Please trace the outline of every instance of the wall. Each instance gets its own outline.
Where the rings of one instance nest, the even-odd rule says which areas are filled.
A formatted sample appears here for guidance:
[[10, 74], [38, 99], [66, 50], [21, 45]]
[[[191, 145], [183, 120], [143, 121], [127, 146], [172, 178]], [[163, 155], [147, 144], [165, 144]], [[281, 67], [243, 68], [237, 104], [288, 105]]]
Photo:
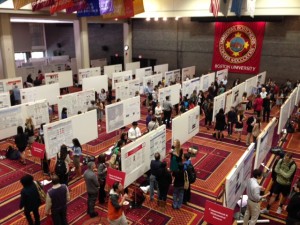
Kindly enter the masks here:
[[[177, 21], [170, 19], [167, 21], [145, 21], [145, 19], [137, 19], [133, 20], [133, 57], [140, 55], [146, 58], [157, 58], [157, 64], [169, 63], [169, 70], [196, 65], [196, 74], [200, 75], [209, 71], [212, 63], [214, 38], [214, 23], [207, 23], [191, 22], [189, 18], [182, 18]], [[282, 22], [267, 22], [260, 67], [261, 71], [267, 70], [267, 76], [271, 76], [275, 80], [282, 83], [288, 77], [293, 80], [299, 79], [300, 61], [300, 44], [299, 40], [300, 34], [300, 17], [285, 17]], [[230, 74], [229, 78], [229, 82], [238, 77], [243, 81], [252, 75], [240, 74]]]
[[11, 23], [13, 39], [14, 46], [14, 50], [16, 53], [19, 52], [30, 52], [31, 50], [32, 43], [31, 42], [31, 36], [30, 32], [29, 25], [28, 23]]

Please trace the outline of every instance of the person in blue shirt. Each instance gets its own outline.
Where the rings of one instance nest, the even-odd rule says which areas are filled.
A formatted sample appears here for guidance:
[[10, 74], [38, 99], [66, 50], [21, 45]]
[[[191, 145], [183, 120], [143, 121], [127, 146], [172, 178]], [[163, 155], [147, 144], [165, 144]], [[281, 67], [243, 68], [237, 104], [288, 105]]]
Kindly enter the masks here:
[[21, 99], [20, 90], [16, 84], [14, 88], [15, 89], [12, 89], [15, 101], [15, 105], [21, 104]]
[[61, 114], [61, 119], [63, 119], [67, 118], [67, 108], [65, 107], [63, 107]]

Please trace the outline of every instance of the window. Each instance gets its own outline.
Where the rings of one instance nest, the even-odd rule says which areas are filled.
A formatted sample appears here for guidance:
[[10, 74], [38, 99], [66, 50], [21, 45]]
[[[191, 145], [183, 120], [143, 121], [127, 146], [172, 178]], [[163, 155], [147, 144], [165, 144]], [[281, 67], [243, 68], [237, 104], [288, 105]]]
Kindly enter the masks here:
[[31, 52], [31, 58], [43, 58], [44, 56], [44, 52]]
[[14, 56], [15, 56], [15, 60], [24, 60], [25, 63], [26, 61], [26, 53], [15, 53]]

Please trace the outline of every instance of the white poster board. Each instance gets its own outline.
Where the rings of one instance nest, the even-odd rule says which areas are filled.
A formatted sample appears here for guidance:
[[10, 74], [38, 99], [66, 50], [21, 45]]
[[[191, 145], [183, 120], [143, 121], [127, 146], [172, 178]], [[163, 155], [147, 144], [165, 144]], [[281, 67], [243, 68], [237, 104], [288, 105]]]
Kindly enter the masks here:
[[140, 96], [136, 96], [136, 97], [131, 98], [118, 102], [108, 105], [105, 108], [106, 124], [106, 132], [109, 133], [116, 130], [128, 125], [135, 121], [141, 120], [140, 119], [141, 115], [140, 108]]
[[260, 165], [265, 159], [268, 153], [271, 149], [272, 147], [272, 143], [274, 135], [276, 124], [277, 126], [277, 121], [275, 117], [268, 123], [268, 124], [260, 134], [257, 138], [257, 144], [255, 161], [254, 168], [257, 169], [261, 166]]
[[166, 71], [167, 73], [168, 69], [168, 64], [160, 64], [162, 65], [158, 65], [154, 66], [154, 72], [155, 74], [160, 73], [164, 75]]
[[106, 91], [108, 91], [108, 76], [106, 75], [98, 75], [96, 76], [85, 78], [82, 80], [82, 89], [83, 91], [90, 90], [94, 90], [98, 93], [100, 93], [103, 88]]
[[299, 107], [300, 97], [300, 83], [297, 88], [297, 92], [295, 101], [295, 105]]
[[204, 92], [208, 90], [208, 89], [212, 82], [213, 83], [215, 80], [215, 73], [213, 73], [215, 72], [204, 75], [201, 76], [200, 89], [201, 90]]
[[52, 73], [46, 73], [45, 76], [45, 82], [47, 85], [50, 84], [55, 83], [59, 83], [59, 87], [62, 88], [70, 87], [73, 86], [73, 78], [72, 71], [70, 70], [68, 71], [64, 71]]
[[101, 68], [99, 67], [94, 67], [96, 68], [91, 68], [79, 69], [78, 74], [78, 84], [82, 84], [82, 80], [85, 78], [96, 76], [102, 75], [101, 74]]
[[257, 82], [260, 82], [260, 84], [265, 84], [266, 80], [266, 71], [263, 72], [258, 74], [257, 77]]
[[196, 77], [198, 78], [195, 78], [185, 81], [182, 82], [182, 96], [184, 96], [184, 98], [187, 94], [188, 96], [188, 98], [190, 98], [194, 90], [196, 91], [197, 95], [198, 95], [200, 88], [200, 77]]
[[136, 96], [136, 92], [140, 93], [139, 92], [140, 88], [140, 83], [138, 79], [136, 79], [134, 80], [127, 81], [120, 83], [116, 83], [115, 86], [115, 91], [116, 99], [120, 99], [123, 100], [134, 97]]
[[224, 93], [226, 97], [225, 108], [225, 114], [229, 112], [231, 108], [232, 104], [232, 99], [233, 95], [231, 90], [228, 91]]
[[133, 76], [132, 70], [128, 70], [130, 71], [117, 72], [112, 74], [112, 88], [115, 89], [115, 84], [117, 83], [121, 83], [127, 81], [132, 80], [132, 74]]
[[215, 122], [216, 118], [215, 118], [220, 109], [222, 108], [224, 111], [225, 113], [225, 108], [226, 94], [227, 96], [226, 92], [218, 96], [214, 97], [213, 112], [213, 116], [212, 121]]
[[178, 70], [169, 71], [165, 72], [164, 78], [165, 76], [165, 81], [166, 85], [171, 85], [173, 82], [173, 84], [176, 83], [180, 83], [181, 76], [180, 73], [180, 69], [176, 69]]
[[48, 105], [46, 100], [41, 100], [39, 101], [33, 102], [0, 109], [0, 139], [8, 138], [17, 134], [17, 127], [20, 126], [24, 127], [27, 118], [32, 117], [35, 127], [39, 127], [43, 123], [49, 123], [49, 118]]
[[91, 106], [91, 100], [95, 101], [95, 91], [93, 90], [85, 90], [87, 91], [82, 91], [68, 94], [57, 97], [58, 99], [58, 111], [59, 119], [61, 119], [61, 112], [64, 107], [67, 108], [67, 113], [68, 117], [73, 116], [78, 114], [78, 111], [81, 111], [82, 113], [87, 111], [88, 107]]
[[226, 207], [229, 208], [234, 209], [240, 197], [244, 193], [248, 179], [251, 177], [251, 172], [255, 149], [254, 143], [252, 143], [244, 153], [238, 161], [237, 163], [227, 176], [226, 178], [225, 185], [226, 203]]
[[17, 77], [15, 78], [4, 79], [0, 80], [0, 93], [7, 92], [11, 90], [15, 87], [16, 84], [20, 90], [21, 89], [23, 88], [23, 84], [22, 77]]
[[114, 65], [104, 66], [104, 74], [107, 75], [109, 79], [113, 79], [112, 78], [113, 73], [120, 72], [122, 72], [122, 64], [118, 64]]
[[74, 116], [55, 122], [44, 125], [44, 136], [46, 152], [48, 159], [55, 157], [59, 151], [62, 144], [69, 146], [73, 146], [72, 141], [73, 138], [78, 138], [81, 144], [84, 144], [97, 138], [98, 134], [97, 118], [96, 109], [91, 111]]
[[162, 81], [162, 75], [160, 72], [159, 74], [151, 75], [152, 76], [147, 76], [143, 78], [143, 87], [146, 87], [148, 82], [150, 82], [152, 86], [153, 87], [157, 85], [158, 85], [159, 82]]
[[125, 71], [132, 70], [132, 71], [135, 76], [136, 72], [136, 69], [139, 69], [140, 67], [140, 61], [136, 62], [125, 63]]
[[0, 108], [10, 107], [11, 105], [10, 99], [10, 95], [9, 92], [2, 92], [4, 93], [0, 93]]
[[57, 104], [57, 96], [61, 95], [60, 94], [59, 84], [58, 83], [54, 83], [54, 84], [45, 85], [34, 87], [22, 89], [20, 90], [21, 98], [21, 102], [24, 103], [32, 102], [37, 100], [46, 99], [49, 103], [51, 105]]
[[191, 67], [182, 68], [182, 73], [181, 77], [182, 75], [181, 80], [182, 82], [186, 81], [188, 79], [193, 79], [196, 73], [196, 66], [189, 66]]
[[251, 78], [250, 78], [245, 81], [245, 92], [247, 92], [247, 96], [249, 96], [253, 94], [254, 94], [254, 90], [256, 90], [258, 79], [257, 78], [259, 77], [255, 76]]
[[166, 156], [166, 129], [164, 124], [155, 130], [150, 132], [127, 145], [122, 148], [121, 153], [122, 171], [126, 173], [126, 175], [124, 187], [127, 187], [150, 169], [151, 160], [154, 160], [154, 153], [159, 152], [162, 161]]
[[146, 68], [142, 68], [136, 69], [135, 78], [138, 79], [139, 79], [140, 83], [141, 88], [143, 85], [143, 78], [149, 76], [153, 75], [152, 74], [152, 67], [144, 67]]
[[177, 139], [179, 140], [182, 145], [184, 143], [196, 135], [199, 131], [199, 110], [200, 112], [199, 106], [196, 106], [196, 107], [187, 111], [179, 116], [175, 117], [172, 121], [172, 143]]
[[216, 77], [218, 81], [218, 83], [219, 83], [225, 79], [225, 77], [226, 77], [228, 81], [228, 69], [222, 69], [224, 70], [220, 70], [216, 72]]
[[298, 88], [294, 88], [294, 89], [290, 95], [289, 97], [291, 102], [290, 115], [292, 115], [294, 111], [295, 107], [297, 104], [296, 105], [297, 94]]
[[107, 65], [107, 60], [106, 58], [103, 58], [99, 59], [95, 59], [90, 61], [91, 66], [94, 67], [100, 67], [102, 68]]
[[180, 92], [181, 86], [180, 84], [176, 84], [164, 88], [160, 88], [158, 91], [158, 103], [159, 101], [162, 106], [163, 104], [163, 102], [166, 101], [166, 97], [169, 96], [172, 105], [178, 104], [180, 99]]
[[288, 98], [282, 106], [281, 106], [280, 110], [280, 114], [279, 118], [277, 134], [279, 135], [285, 127], [286, 124], [289, 117], [289, 114], [291, 106], [291, 100], [290, 102]]
[[243, 94], [245, 91], [245, 82], [243, 82], [236, 86], [231, 89], [232, 91], [232, 101], [231, 106], [235, 107], [240, 103], [242, 102], [242, 98]]

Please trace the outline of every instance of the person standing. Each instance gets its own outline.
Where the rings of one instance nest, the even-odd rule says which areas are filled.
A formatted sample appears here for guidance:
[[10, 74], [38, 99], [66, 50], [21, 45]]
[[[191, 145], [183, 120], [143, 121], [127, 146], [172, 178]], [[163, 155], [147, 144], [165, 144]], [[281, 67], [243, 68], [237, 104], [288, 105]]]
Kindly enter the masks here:
[[26, 134], [24, 133], [23, 128], [22, 126], [18, 126], [17, 129], [17, 135], [15, 137], [15, 144], [18, 149], [18, 150], [20, 153], [21, 158], [20, 161], [23, 165], [26, 165], [26, 157], [25, 150], [27, 146], [28, 142], [28, 138]]
[[267, 95], [266, 98], [263, 99], [263, 122], [267, 121], [266, 122], [268, 123], [269, 121], [271, 108], [271, 104], [270, 95]]
[[78, 139], [76, 138], [75, 137], [72, 141], [73, 145], [72, 149], [73, 151], [73, 162], [75, 169], [76, 177], [80, 177], [81, 175], [81, 167], [80, 163], [82, 154], [82, 148], [80, 143]]
[[249, 146], [250, 144], [251, 139], [252, 135], [253, 128], [256, 122], [256, 118], [253, 116], [249, 116], [251, 117], [248, 117], [246, 124], [247, 122], [247, 132], [246, 141], [246, 145]]
[[34, 132], [35, 128], [31, 117], [30, 117], [26, 119], [25, 128], [25, 134], [27, 135], [28, 139], [28, 143], [30, 150], [32, 145], [32, 144], [35, 140]]
[[215, 128], [217, 132], [216, 135], [216, 140], [220, 140], [224, 137], [223, 133], [224, 129], [225, 131], [226, 121], [223, 108], [221, 108], [217, 114], [216, 117], [216, 121]]
[[254, 110], [257, 114], [257, 118], [260, 118], [263, 105], [263, 100], [260, 95], [259, 93], [254, 101], [253, 108]]
[[178, 164], [183, 162], [182, 161], [183, 149], [182, 150], [180, 142], [177, 138], [174, 142], [174, 145], [172, 147], [173, 150], [172, 151], [170, 154], [171, 154], [170, 163], [170, 170], [173, 172], [177, 170], [178, 170]]
[[294, 188], [295, 194], [294, 194], [289, 202], [289, 203], [285, 208], [288, 213], [286, 220], [286, 225], [295, 225], [300, 224], [300, 186], [300, 181], [299, 179]]
[[98, 176], [100, 188], [99, 189], [99, 202], [100, 204], [104, 204], [105, 203], [106, 195], [105, 189], [106, 181], [107, 171], [107, 167], [105, 163], [106, 161], [106, 155], [104, 153], [99, 155], [98, 160], [99, 165], [98, 168]]
[[[26, 175], [22, 177], [20, 181], [23, 186], [23, 188], [21, 191], [20, 205], [20, 209], [24, 208], [24, 212], [29, 225], [40, 225], [40, 222], [39, 207], [41, 204], [41, 202], [37, 188], [34, 182], [33, 176], [29, 175]], [[30, 212], [33, 212], [34, 217], [35, 221], [33, 223], [33, 220], [31, 216]]]
[[231, 136], [233, 132], [233, 127], [237, 120], [237, 115], [234, 108], [235, 107], [231, 107], [231, 108], [227, 115], [227, 122], [228, 132], [228, 136]]
[[239, 110], [237, 114], [237, 119], [235, 127], [235, 131], [238, 133], [238, 137], [237, 137], [236, 141], [239, 142], [241, 141], [241, 137], [243, 129], [243, 126], [244, 114], [243, 110]]
[[53, 184], [52, 188], [48, 190], [46, 198], [46, 204], [45, 211], [46, 215], [50, 215], [50, 211], [51, 213], [52, 219], [54, 224], [57, 225], [68, 225], [67, 216], [67, 204], [70, 200], [70, 196], [68, 188], [65, 184], [60, 184], [59, 181], [59, 177], [53, 174], [52, 179], [52, 184]]
[[162, 118], [163, 110], [160, 104], [160, 102], [157, 102], [157, 104], [155, 108], [155, 112], [154, 110], [156, 119], [158, 122], [159, 126], [162, 125]]
[[295, 163], [292, 158], [292, 153], [288, 152], [287, 152], [284, 157], [284, 158], [279, 160], [275, 167], [276, 176], [276, 180], [274, 186], [273, 193], [266, 208], [265, 208], [260, 212], [265, 214], [269, 213], [269, 210], [271, 206], [274, 202], [277, 196], [278, 196], [281, 192], [282, 196], [280, 199], [279, 206], [276, 212], [277, 214], [281, 214], [282, 210], [282, 206], [290, 192], [291, 188], [291, 184], [297, 167]]
[[84, 178], [86, 185], [88, 196], [87, 203], [88, 207], [87, 212], [90, 216], [92, 218], [98, 216], [98, 215], [97, 211], [96, 213], [94, 208], [98, 195], [98, 190], [100, 186], [96, 175], [94, 172], [96, 167], [94, 162], [89, 162], [87, 165], [88, 169], [84, 172]]
[[253, 172], [253, 177], [248, 180], [247, 185], [247, 190], [246, 188], [248, 198], [247, 203], [247, 208], [244, 217], [244, 221], [243, 225], [255, 225], [259, 216], [260, 212], [260, 203], [261, 199], [267, 197], [270, 193], [261, 196], [259, 191], [263, 191], [266, 189], [259, 185], [259, 181], [262, 177], [262, 171], [256, 168]]
[[178, 170], [174, 171], [172, 175], [174, 177], [174, 181], [173, 186], [174, 186], [173, 199], [173, 208], [176, 209], [180, 209], [183, 202], [184, 192], [184, 165], [181, 163], [179, 163], [178, 166]]
[[132, 124], [132, 126], [128, 131], [128, 139], [132, 141], [136, 140], [136, 139], [142, 135], [141, 132], [140, 127], [139, 129], [138, 124], [135, 120]]
[[148, 132], [149, 132], [158, 128], [159, 125], [155, 117], [153, 116], [151, 119], [151, 120], [148, 125], [147, 128], [148, 128]]
[[14, 97], [15, 103], [15, 105], [17, 105], [21, 104], [21, 97], [20, 90], [16, 84], [15, 85], [13, 89], [12, 89]]
[[108, 217], [108, 220], [111, 225], [128, 225], [127, 220], [122, 207], [125, 200], [127, 196], [127, 194], [122, 195], [123, 190], [123, 186], [119, 182], [115, 182], [112, 187], [109, 194], [108, 209], [107, 213]]
[[68, 117], [67, 112], [67, 108], [65, 107], [64, 106], [61, 112], [61, 119], [64, 119]]
[[[189, 185], [188, 189], [184, 190], [184, 193], [183, 204], [185, 204], [190, 201], [191, 195], [191, 186], [190, 188], [191, 183], [189, 181]], [[190, 154], [191, 153], [186, 153], [185, 152], [184, 157], [185, 160], [183, 164], [184, 166], [184, 171], [187, 171], [188, 170], [188, 166], [191, 165]]]
[[158, 172], [156, 177], [158, 184], [159, 193], [158, 194], [158, 205], [164, 207], [165, 207], [166, 203], [167, 195], [169, 188], [172, 182], [172, 178], [171, 174], [167, 168], [167, 164], [165, 161], [160, 164], [160, 168]]
[[204, 109], [205, 117], [205, 125], [207, 129], [208, 131], [212, 123], [213, 113], [213, 105], [212, 103], [208, 103], [208, 105], [207, 109]]
[[154, 154], [154, 160], [151, 160], [150, 167], [150, 174], [151, 172], [150, 179], [150, 201], [153, 201], [154, 197], [154, 191], [155, 187], [156, 187], [158, 194], [159, 197], [159, 190], [158, 186], [157, 181], [158, 172], [161, 166], [160, 155], [159, 151]]
[[258, 117], [258, 119], [256, 119], [256, 122], [253, 127], [252, 134], [253, 138], [253, 142], [256, 143], [257, 138], [261, 131], [261, 121]]
[[164, 118], [163, 123], [167, 125], [165, 126], [168, 128], [170, 128], [170, 123], [172, 112], [173, 107], [170, 101], [170, 96], [166, 96], [166, 101], [163, 102], [163, 105], [162, 109], [163, 107]]

